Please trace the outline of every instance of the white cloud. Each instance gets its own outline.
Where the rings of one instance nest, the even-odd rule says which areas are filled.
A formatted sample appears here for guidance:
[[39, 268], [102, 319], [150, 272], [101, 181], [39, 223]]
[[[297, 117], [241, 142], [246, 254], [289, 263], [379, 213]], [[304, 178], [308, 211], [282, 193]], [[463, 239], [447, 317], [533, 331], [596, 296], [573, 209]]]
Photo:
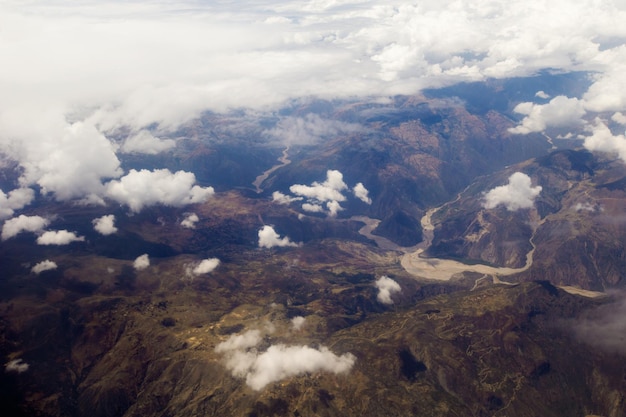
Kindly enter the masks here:
[[218, 267], [220, 263], [220, 260], [216, 258], [211, 258], [209, 259], [204, 259], [196, 266], [192, 269], [193, 274], [197, 275], [210, 273]]
[[583, 123], [582, 118], [585, 114], [584, 103], [576, 98], [570, 98], [563, 96], [557, 96], [546, 104], [521, 103], [515, 107], [514, 111], [518, 113], [526, 115], [521, 124], [508, 130], [512, 133], [519, 134], [527, 134], [533, 132], [541, 132], [550, 127], [577, 127]]
[[31, 272], [36, 273], [34, 274], [39, 274], [44, 271], [57, 269], [58, 265], [54, 262], [49, 260], [45, 260], [36, 264], [36, 265], [32, 267]]
[[318, 204], [304, 203], [301, 206], [304, 211], [314, 213], [324, 213], [325, 211], [324, 207]]
[[161, 139], [154, 137], [148, 130], [141, 130], [133, 136], [130, 136], [126, 139], [121, 147], [121, 151], [125, 153], [136, 153], [151, 154], [153, 155], [170, 149], [176, 146], [176, 141], [172, 139]]
[[3, 241], [15, 236], [23, 231], [36, 233], [41, 231], [49, 224], [49, 220], [39, 216], [31, 216], [21, 215], [16, 218], [8, 219], [3, 225], [1, 237]]
[[143, 169], [139, 171], [131, 169], [129, 173], [118, 180], [113, 180], [106, 184], [106, 196], [122, 204], [128, 205], [133, 212], [139, 212], [146, 206], [157, 204], [162, 204], [167, 206], [180, 207], [191, 204], [204, 202], [214, 194], [213, 188], [194, 185], [196, 180], [193, 173], [182, 171], [172, 173], [166, 169], [159, 169], [151, 171]]
[[616, 112], [611, 116], [611, 120], [621, 125], [626, 125], [626, 115], [620, 112]]
[[323, 183], [315, 182], [310, 186], [295, 184], [290, 187], [290, 191], [294, 194], [319, 201], [319, 202], [334, 201], [340, 202], [346, 200], [346, 197], [341, 192], [349, 187], [343, 182], [343, 174], [336, 170], [327, 170], [327, 178]]
[[300, 245], [293, 242], [287, 237], [281, 238], [272, 226], [266, 225], [258, 232], [259, 241], [258, 244], [260, 248], [285, 247], [296, 247]]
[[485, 193], [484, 198], [483, 206], [488, 209], [492, 209], [500, 205], [504, 205], [509, 211], [515, 211], [519, 209], [529, 208], [533, 207], [535, 198], [540, 194], [542, 187], [540, 186], [532, 187], [530, 177], [524, 173], [516, 172], [509, 177], [509, 182], [507, 185], [499, 186]]
[[306, 318], [302, 316], [296, 316], [291, 319], [291, 323], [293, 327], [296, 331], [301, 329], [304, 325], [306, 320]]
[[246, 384], [255, 390], [260, 390], [269, 384], [296, 375], [323, 371], [338, 374], [349, 372], [356, 360], [353, 354], [348, 353], [338, 356], [323, 346], [317, 349], [306, 346], [289, 346], [282, 344], [272, 345], [263, 352], [259, 352], [256, 348], [263, 338], [259, 330], [252, 330], [240, 335], [232, 335], [229, 339], [217, 345], [216, 352], [225, 354], [226, 360], [226, 366], [236, 377], [245, 378]]
[[358, 182], [353, 189], [354, 195], [359, 199], [365, 203], [369, 205], [373, 202], [369, 196], [369, 192], [361, 182]]
[[583, 144], [585, 148], [591, 151], [597, 151], [617, 154], [622, 161], [626, 162], [626, 137], [623, 135], [613, 135], [607, 125], [601, 119], [596, 119], [592, 129], [592, 134], [586, 137]]
[[59, 230], [57, 231], [47, 231], [45, 232], [37, 238], [37, 244], [42, 245], [66, 245], [73, 242], [83, 241], [86, 239], [82, 236], [77, 236], [74, 232], [70, 232], [66, 230]]
[[0, 220], [13, 216], [16, 210], [21, 209], [32, 202], [35, 196], [34, 190], [27, 188], [19, 188], [11, 191], [7, 194], [0, 190]]
[[184, 219], [180, 223], [184, 228], [195, 229], [196, 225], [196, 224], [199, 220], [199, 217], [194, 213], [188, 213]]
[[382, 276], [375, 281], [375, 285], [379, 290], [377, 297], [378, 301], [384, 304], [393, 304], [393, 301], [391, 297], [392, 294], [401, 292], [401, 287], [397, 282], [390, 278], [386, 276]]
[[137, 270], [143, 270], [149, 267], [150, 266], [150, 262], [149, 255], [147, 254], [143, 254], [136, 258], [133, 263], [133, 267]]
[[275, 202], [279, 204], [287, 205], [293, 202], [303, 200], [303, 198], [301, 197], [291, 197], [284, 194], [278, 191], [274, 191], [276, 192], [273, 192], [272, 197], [273, 202]]
[[535, 93], [535, 96], [542, 99], [547, 99], [551, 97], [550, 95], [541, 90]]
[[336, 217], [338, 213], [338, 212], [343, 210], [339, 202], [332, 200], [325, 203], [328, 210], [328, 215], [331, 217]]
[[5, 364], [5, 371], [8, 372], [12, 372], [21, 373], [26, 372], [29, 368], [29, 364], [25, 363], [22, 359], [15, 359]]
[[94, 229], [99, 233], [103, 235], [109, 235], [115, 233], [118, 229], [114, 226], [115, 220], [115, 216], [111, 214], [112, 215], [106, 215], [99, 218], [93, 219], [92, 224], [94, 225]]

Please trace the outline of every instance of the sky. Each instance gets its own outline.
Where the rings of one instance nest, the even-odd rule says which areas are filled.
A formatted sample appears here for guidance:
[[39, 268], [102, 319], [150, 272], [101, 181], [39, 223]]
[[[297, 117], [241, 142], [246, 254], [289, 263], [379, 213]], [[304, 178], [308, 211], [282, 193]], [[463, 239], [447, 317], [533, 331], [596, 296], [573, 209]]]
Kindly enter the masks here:
[[[416, 94], [423, 88], [450, 85], [458, 82], [531, 75], [545, 69], [561, 71], [590, 71], [594, 80], [582, 97], [546, 97], [540, 94], [537, 102], [517, 105], [522, 121], [511, 133], [522, 135], [568, 124], [588, 130], [586, 146], [594, 150], [616, 152], [626, 160], [626, 137], [608, 128], [609, 122], [626, 125], [626, 1], [596, 0], [451, 1], [431, 0], [418, 1], [330, 0], [302, 1], [23, 1], [0, 1], [0, 148], [2, 167], [16, 161], [21, 169], [20, 184], [13, 190], [1, 190], [0, 215], [8, 219], [28, 203], [28, 188], [62, 201], [71, 200], [99, 204], [112, 199], [134, 211], [158, 202], [176, 207], [210, 198], [214, 190], [196, 185], [193, 173], [161, 171], [123, 171], [119, 158], [121, 153], [140, 152], [151, 154], [170, 150], [177, 145], [167, 134], [206, 111], [225, 112], [231, 110], [272, 111], [289, 101], [303, 97], [380, 99], [398, 94]], [[179, 190], [175, 200], [160, 201], [170, 188]], [[131, 197], [136, 189], [145, 190], [143, 197]], [[353, 126], [333, 126], [333, 130], [358, 128]]]

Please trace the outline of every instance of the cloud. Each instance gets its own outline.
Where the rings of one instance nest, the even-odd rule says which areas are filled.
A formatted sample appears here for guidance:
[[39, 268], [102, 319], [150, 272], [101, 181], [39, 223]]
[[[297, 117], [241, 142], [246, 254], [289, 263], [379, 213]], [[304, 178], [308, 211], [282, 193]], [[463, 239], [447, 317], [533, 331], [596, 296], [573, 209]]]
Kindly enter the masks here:
[[32, 267], [31, 272], [36, 273], [34, 274], [39, 274], [44, 271], [57, 269], [58, 265], [54, 262], [49, 260], [45, 260], [43, 261], [38, 263], [34, 266]]
[[591, 127], [592, 134], [586, 137], [583, 144], [585, 148], [591, 151], [597, 151], [617, 154], [622, 161], [626, 162], [626, 137], [623, 135], [613, 135], [609, 128], [601, 119], [597, 118], [592, 128]]
[[536, 97], [543, 99], [547, 99], [551, 97], [550, 95], [541, 90], [542, 91], [537, 91], [535, 94]]
[[240, 335], [232, 335], [229, 339], [217, 345], [216, 352], [225, 354], [226, 360], [226, 366], [236, 377], [245, 378], [246, 384], [255, 390], [260, 390], [269, 384], [292, 376], [323, 371], [338, 374], [345, 373], [351, 370], [356, 360], [353, 354], [348, 353], [338, 356], [322, 345], [318, 350], [307, 346], [290, 346], [283, 344], [272, 345], [262, 352], [257, 349], [262, 339], [261, 334], [258, 330], [252, 330]]
[[128, 205], [133, 212], [139, 212], [146, 206], [158, 204], [175, 207], [180, 207], [191, 204], [204, 202], [214, 194], [213, 188], [194, 185], [196, 180], [193, 173], [182, 171], [172, 173], [166, 169], [159, 169], [151, 171], [143, 169], [139, 171], [131, 169], [129, 173], [118, 180], [113, 180], [106, 184], [106, 196], [122, 204]]
[[292, 242], [288, 237], [281, 238], [272, 227], [273, 226], [265, 225], [258, 233], [259, 240], [258, 244], [260, 248], [285, 247], [296, 247], [300, 244]]
[[509, 184], [496, 187], [484, 194], [483, 208], [492, 209], [500, 205], [504, 205], [509, 211], [515, 211], [519, 209], [529, 208], [533, 207], [535, 198], [540, 194], [542, 187], [540, 186], [532, 187], [530, 177], [524, 173], [516, 172], [509, 177]]
[[36, 233], [41, 231], [49, 224], [49, 220], [39, 216], [31, 216], [21, 215], [16, 218], [8, 219], [3, 225], [1, 237], [3, 241], [15, 236], [23, 231]]
[[302, 316], [296, 316], [291, 319], [291, 323], [294, 329], [294, 330], [298, 331], [299, 330], [303, 327], [306, 320], [306, 318]]
[[280, 204], [287, 205], [293, 202], [303, 200], [303, 198], [301, 197], [291, 197], [284, 194], [278, 191], [274, 191], [272, 195], [272, 201], [277, 203]]
[[125, 153], [138, 153], [154, 155], [170, 149], [176, 146], [176, 141], [172, 139], [159, 139], [155, 137], [147, 130], [141, 130], [133, 136], [130, 136], [126, 139], [121, 147], [121, 151]]
[[66, 245], [73, 242], [83, 241], [86, 239], [81, 236], [77, 236], [74, 232], [70, 232], [66, 230], [59, 230], [57, 231], [47, 231], [45, 232], [37, 238], [37, 244], [42, 245]]
[[211, 258], [209, 259], [205, 259], [201, 261], [198, 265], [193, 268], [192, 273], [196, 275], [205, 274], [209, 273], [216, 269], [220, 265], [220, 260], [216, 258]]
[[616, 112], [611, 116], [611, 120], [621, 125], [626, 125], [626, 115], [620, 112]]
[[297, 184], [290, 186], [290, 191], [294, 194], [319, 201], [319, 202], [334, 201], [342, 202], [346, 200], [346, 198], [341, 192], [349, 187], [343, 182], [343, 174], [336, 170], [327, 170], [327, 179], [322, 183], [315, 182], [310, 186]]
[[32, 202], [35, 196], [34, 190], [27, 188], [19, 188], [11, 191], [7, 194], [0, 190], [0, 220], [3, 219], [8, 218], [14, 215], [15, 211], [21, 209]]
[[563, 96], [557, 96], [546, 104], [520, 103], [514, 109], [515, 112], [526, 115], [521, 124], [508, 130], [515, 134], [527, 134], [533, 132], [541, 132], [550, 127], [575, 127], [583, 124], [582, 117], [585, 115], [584, 102], [576, 98], [570, 98]]
[[283, 143], [290, 145], [307, 145], [314, 144], [325, 138], [331, 138], [343, 134], [358, 132], [364, 129], [359, 125], [335, 120], [325, 119], [313, 113], [310, 113], [303, 117], [286, 117], [282, 119], [271, 129], [265, 130], [265, 134], [278, 139]]
[[588, 344], [610, 352], [614, 352], [626, 354], [626, 296], [622, 293], [616, 293], [613, 301], [599, 307], [586, 318], [573, 323], [573, 328], [575, 333], [580, 340]]
[[372, 201], [370, 197], [369, 196], [369, 192], [361, 182], [358, 182], [353, 189], [353, 192], [356, 197], [365, 203], [369, 205], [371, 205]]
[[184, 219], [180, 223], [184, 228], [195, 229], [196, 226], [195, 226], [198, 221], [199, 221], [199, 217], [194, 213], [188, 213]]
[[379, 290], [377, 297], [378, 301], [384, 304], [393, 304], [393, 301], [391, 297], [392, 294], [401, 292], [401, 287], [397, 282], [390, 278], [386, 276], [382, 276], [375, 281], [375, 285]]
[[147, 254], [143, 254], [136, 258], [133, 263], [133, 267], [137, 270], [143, 270], [149, 267], [150, 266], [150, 262], [149, 255]]
[[118, 230], [114, 224], [115, 220], [115, 216], [111, 214], [112, 215], [106, 215], [99, 218], [93, 219], [92, 224], [94, 225], [94, 229], [99, 233], [103, 235], [109, 235], [114, 233]]
[[5, 364], [5, 371], [8, 372], [12, 372], [21, 373], [26, 372], [29, 368], [29, 364], [25, 363], [22, 359], [15, 359]]

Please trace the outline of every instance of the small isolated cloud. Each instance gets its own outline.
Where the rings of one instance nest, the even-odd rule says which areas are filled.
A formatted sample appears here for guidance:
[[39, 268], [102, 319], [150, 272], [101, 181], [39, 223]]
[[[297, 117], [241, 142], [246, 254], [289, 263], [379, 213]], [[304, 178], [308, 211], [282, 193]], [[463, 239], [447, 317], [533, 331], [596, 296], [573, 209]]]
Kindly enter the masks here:
[[136, 258], [133, 263], [133, 267], [137, 270], [143, 270], [149, 267], [150, 266], [150, 262], [149, 255], [147, 254], [143, 254]]
[[529, 208], [533, 207], [535, 198], [540, 194], [542, 187], [540, 186], [532, 187], [530, 177], [524, 173], [516, 172], [509, 177], [509, 181], [508, 185], [498, 186], [484, 194], [483, 208], [492, 209], [500, 205], [504, 205], [509, 211], [515, 211], [519, 209]]
[[129, 173], [118, 180], [113, 180], [106, 184], [106, 193], [108, 197], [122, 204], [129, 206], [133, 212], [139, 212], [146, 206], [158, 204], [175, 207], [180, 207], [191, 204], [204, 202], [214, 194], [214, 189], [210, 187], [203, 187], [195, 185], [196, 179], [193, 173], [183, 171], [171, 172], [167, 169], [159, 169], [151, 171], [143, 169], [139, 171], [131, 169]]
[[37, 244], [42, 245], [66, 245], [73, 242], [83, 241], [86, 239], [82, 236], [77, 236], [74, 232], [70, 232], [66, 230], [60, 230], [56, 231], [47, 231], [37, 238]]
[[369, 196], [369, 192], [361, 182], [358, 182], [353, 189], [353, 192], [356, 197], [365, 203], [369, 205], [373, 202]]
[[325, 211], [324, 207], [318, 204], [304, 203], [302, 205], [302, 209], [307, 212], [314, 213], [324, 213]]
[[611, 117], [611, 119], [612, 121], [621, 125], [626, 125], [626, 115], [625, 115], [621, 112], [615, 112]]
[[115, 220], [115, 216], [111, 214], [112, 215], [106, 215], [96, 219], [92, 220], [92, 224], [94, 225], [94, 229], [99, 233], [103, 235], [109, 235], [114, 233], [118, 230], [114, 224]]
[[559, 127], [578, 126], [583, 123], [582, 117], [585, 115], [584, 102], [576, 98], [570, 98], [563, 96], [557, 96], [546, 104], [536, 104], [528, 102], [518, 104], [515, 108], [514, 111], [520, 114], [526, 115], [519, 126], [509, 129], [509, 132], [516, 134], [526, 134], [534, 132], [541, 132], [550, 127]]
[[574, 211], [578, 212], [581, 211], [595, 212], [598, 209], [596, 205], [592, 203], [588, 202], [583, 202], [585, 203], [578, 202], [580, 203], [577, 203], [572, 207]]
[[535, 96], [542, 99], [547, 99], [551, 97], [550, 95], [541, 90], [535, 93]]
[[626, 354], [626, 294], [622, 293], [615, 296], [615, 301], [601, 306], [596, 310], [592, 312], [591, 316], [574, 323], [574, 330], [579, 339], [588, 344], [610, 352], [614, 352]]
[[192, 271], [193, 274], [198, 275], [210, 273], [218, 267], [220, 263], [220, 260], [216, 258], [211, 258], [209, 259], [205, 259], [200, 262]]
[[21, 215], [16, 218], [12, 218], [4, 223], [2, 230], [1, 238], [3, 241], [15, 236], [22, 232], [31, 232], [36, 233], [44, 229], [49, 224], [49, 220], [39, 216], [31, 216]]
[[332, 200], [325, 203], [328, 211], [328, 216], [332, 217], [336, 217], [339, 211], [345, 210], [341, 206], [339, 202], [335, 200]]
[[333, 201], [341, 202], [346, 200], [346, 198], [342, 193], [342, 191], [348, 188], [343, 179], [343, 174], [336, 170], [327, 170], [327, 179], [323, 183], [315, 182], [310, 186], [297, 184], [291, 186], [290, 190], [293, 194], [316, 200], [320, 202]]
[[0, 220], [8, 218], [14, 215], [15, 211], [21, 209], [32, 202], [34, 198], [34, 191], [29, 188], [20, 188], [10, 191], [7, 195], [0, 189]]
[[306, 320], [305, 317], [301, 316], [296, 316], [291, 319], [291, 323], [293, 327], [296, 331], [301, 329], [303, 326]]
[[45, 260], [43, 261], [38, 263], [34, 266], [32, 267], [31, 272], [36, 273], [34, 274], [39, 274], [44, 271], [52, 270], [57, 269], [58, 265], [54, 262], [49, 260]]
[[175, 140], [171, 139], [161, 139], [154, 137], [148, 130], [142, 130], [132, 136], [130, 136], [126, 139], [121, 147], [121, 151], [124, 153], [136, 153], [149, 154], [153, 155], [170, 149], [176, 146]]
[[196, 225], [196, 224], [199, 220], [199, 217], [194, 213], [188, 213], [184, 219], [180, 223], [182, 227], [190, 229], [195, 229]]
[[265, 131], [265, 134], [276, 138], [288, 145], [305, 145], [314, 144], [325, 138], [330, 138], [341, 134], [357, 132], [363, 130], [361, 125], [334, 120], [324, 119], [314, 113], [310, 113], [303, 117], [286, 117], [280, 120], [274, 128]]
[[382, 276], [376, 280], [375, 285], [379, 290], [377, 297], [378, 301], [384, 304], [393, 304], [393, 301], [391, 297], [392, 294], [401, 292], [401, 288], [399, 284], [395, 281], [387, 276]]
[[275, 231], [272, 226], [266, 225], [258, 232], [259, 241], [258, 244], [260, 248], [285, 247], [296, 247], [300, 244], [292, 242], [288, 237], [281, 238]]
[[274, 191], [276, 192], [273, 192], [272, 197], [273, 202], [275, 202], [279, 204], [287, 205], [293, 202], [303, 200], [303, 198], [301, 197], [294, 197], [288, 196], [278, 191]]
[[608, 126], [601, 119], [596, 119], [593, 127], [591, 136], [586, 137], [584, 141], [583, 146], [590, 151], [597, 151], [617, 154], [622, 161], [626, 162], [626, 137], [623, 135], [613, 135]]
[[226, 358], [226, 366], [235, 377], [245, 378], [246, 384], [255, 390], [260, 390], [269, 384], [296, 375], [323, 371], [339, 374], [348, 372], [353, 366], [356, 360], [355, 356], [349, 353], [338, 356], [323, 346], [318, 349], [305, 346], [289, 346], [282, 344], [272, 345], [265, 351], [261, 353], [257, 348], [262, 339], [261, 333], [257, 330], [252, 330], [240, 335], [234, 335], [216, 347], [216, 352], [224, 354]]
[[5, 364], [5, 371], [8, 372], [12, 372], [21, 373], [26, 372], [29, 368], [29, 364], [25, 363], [22, 359], [15, 359]]

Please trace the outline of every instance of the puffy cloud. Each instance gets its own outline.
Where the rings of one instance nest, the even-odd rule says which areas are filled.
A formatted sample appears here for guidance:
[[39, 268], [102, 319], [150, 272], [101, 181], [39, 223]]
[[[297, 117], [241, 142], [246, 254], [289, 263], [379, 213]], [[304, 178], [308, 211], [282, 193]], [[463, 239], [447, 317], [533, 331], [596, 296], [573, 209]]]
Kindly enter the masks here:
[[282, 193], [278, 191], [274, 191], [276, 192], [273, 192], [272, 197], [273, 202], [275, 202], [279, 204], [287, 205], [293, 202], [303, 200], [303, 198], [301, 197], [291, 197]]
[[20, 188], [10, 191], [7, 195], [0, 189], [0, 219], [4, 219], [13, 216], [16, 210], [21, 209], [32, 202], [34, 198], [34, 191], [29, 188]]
[[199, 221], [199, 217], [194, 213], [188, 213], [184, 219], [180, 223], [184, 228], [195, 229], [195, 224]]
[[575, 127], [583, 124], [582, 117], [585, 115], [584, 102], [576, 98], [570, 98], [563, 96], [557, 96], [548, 103], [544, 104], [522, 103], [517, 105], [514, 110], [515, 112], [526, 115], [521, 124], [508, 130], [512, 133], [519, 134], [527, 134], [533, 132], [541, 132], [550, 127]]
[[129, 173], [118, 180], [113, 180], [106, 184], [106, 196], [122, 204], [128, 205], [133, 212], [139, 212], [146, 206], [157, 204], [162, 204], [167, 206], [180, 207], [191, 204], [204, 202], [214, 194], [213, 188], [194, 185], [196, 180], [193, 173], [182, 171], [172, 173], [166, 169], [159, 169], [151, 171], [143, 169], [139, 171], [131, 169]]
[[45, 232], [37, 238], [37, 244], [42, 245], [65, 245], [74, 242], [83, 241], [86, 239], [82, 236], [77, 236], [74, 232], [70, 232], [66, 230], [59, 230], [57, 231], [47, 231]]
[[136, 258], [133, 263], [133, 267], [137, 270], [143, 270], [149, 267], [150, 266], [150, 262], [149, 255], [147, 254], [143, 254]]
[[401, 288], [399, 284], [392, 279], [386, 276], [382, 276], [374, 282], [379, 291], [377, 297], [378, 301], [384, 304], [393, 304], [393, 301], [391, 297], [392, 294], [401, 292]]
[[49, 260], [45, 260], [43, 261], [38, 263], [34, 266], [32, 267], [31, 272], [36, 273], [34, 274], [39, 274], [44, 271], [57, 269], [58, 265], [54, 262]]
[[369, 192], [361, 182], [358, 182], [353, 189], [353, 192], [356, 197], [365, 203], [369, 205], [373, 202], [369, 196]]
[[290, 187], [290, 191], [294, 194], [319, 201], [319, 202], [334, 201], [342, 202], [346, 200], [346, 197], [341, 192], [349, 187], [343, 182], [343, 174], [336, 170], [327, 170], [327, 179], [322, 183], [315, 182], [310, 186], [295, 184]]
[[12, 372], [21, 373], [26, 372], [29, 368], [29, 364], [25, 363], [22, 359], [15, 359], [5, 364], [5, 371], [8, 372]]
[[274, 128], [265, 131], [266, 134], [276, 138], [288, 145], [298, 145], [313, 144], [324, 138], [334, 137], [341, 134], [357, 132], [363, 130], [360, 125], [322, 118], [318, 115], [310, 113], [303, 117], [287, 117], [280, 120]]
[[535, 96], [542, 99], [549, 99], [551, 96], [543, 91], [539, 91], [535, 93]]
[[499, 205], [503, 205], [510, 211], [515, 211], [519, 209], [529, 208], [533, 207], [535, 198], [540, 194], [542, 187], [540, 186], [532, 187], [530, 177], [524, 173], [516, 172], [509, 177], [509, 181], [508, 185], [498, 186], [484, 194], [483, 208], [492, 209]]
[[592, 128], [592, 134], [586, 137], [583, 144], [585, 148], [591, 151], [597, 151], [617, 154], [619, 158], [626, 162], [626, 137], [623, 135], [613, 135], [607, 125], [601, 119], [596, 119], [594, 126]]
[[109, 235], [114, 233], [118, 230], [114, 224], [115, 220], [115, 216], [111, 214], [112, 215], [106, 215], [99, 218], [93, 219], [92, 224], [94, 225], [94, 229], [99, 233], [103, 235]]
[[21, 215], [16, 218], [8, 219], [3, 225], [1, 237], [3, 241], [15, 236], [23, 231], [36, 233], [41, 231], [49, 224], [49, 220], [39, 216], [31, 216]]
[[340, 203], [334, 200], [332, 200], [325, 203], [328, 210], [328, 215], [331, 217], [336, 217], [338, 213], [338, 212], [343, 210], [343, 207], [341, 207]]
[[302, 316], [296, 316], [291, 319], [291, 323], [295, 331], [296, 330], [300, 330], [303, 326], [306, 320], [306, 318]]
[[296, 247], [300, 245], [293, 242], [287, 237], [281, 238], [272, 226], [266, 225], [258, 232], [259, 241], [258, 244], [260, 248], [285, 247]]
[[209, 273], [216, 269], [220, 265], [220, 260], [216, 258], [211, 258], [209, 259], [205, 259], [201, 261], [198, 265], [193, 268], [192, 273], [196, 275], [205, 274]]
[[611, 120], [621, 125], [626, 125], [626, 115], [620, 112], [616, 112], [611, 116]]
[[236, 377], [245, 378], [246, 384], [255, 390], [260, 390], [269, 384], [296, 375], [323, 371], [338, 374], [348, 372], [353, 366], [356, 360], [353, 354], [348, 353], [338, 356], [323, 346], [317, 349], [306, 346], [290, 346], [282, 344], [272, 345], [264, 352], [260, 352], [256, 348], [262, 339], [261, 334], [258, 330], [252, 330], [240, 335], [232, 335], [229, 339], [217, 345], [216, 352], [226, 354], [226, 366]]
[[130, 136], [126, 139], [121, 147], [121, 151], [125, 153], [136, 153], [151, 154], [153, 155], [170, 149], [176, 146], [176, 141], [172, 139], [159, 139], [155, 137], [147, 130], [142, 130], [132, 136]]
[[304, 203], [302, 205], [302, 209], [305, 211], [313, 213], [323, 213], [325, 212], [324, 207], [318, 204]]

